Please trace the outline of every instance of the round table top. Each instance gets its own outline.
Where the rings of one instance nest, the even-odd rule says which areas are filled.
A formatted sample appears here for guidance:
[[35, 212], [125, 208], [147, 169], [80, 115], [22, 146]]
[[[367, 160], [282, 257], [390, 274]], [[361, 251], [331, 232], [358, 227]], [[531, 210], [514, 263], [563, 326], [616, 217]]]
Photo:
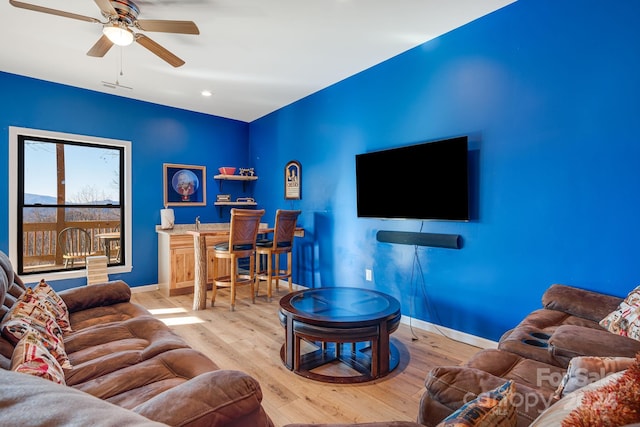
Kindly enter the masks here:
[[281, 309], [294, 315], [294, 318], [330, 323], [340, 323], [361, 322], [369, 320], [377, 320], [398, 315], [400, 311], [400, 303], [393, 297], [377, 291], [367, 289], [346, 287], [324, 287], [297, 291], [286, 295], [280, 301]]

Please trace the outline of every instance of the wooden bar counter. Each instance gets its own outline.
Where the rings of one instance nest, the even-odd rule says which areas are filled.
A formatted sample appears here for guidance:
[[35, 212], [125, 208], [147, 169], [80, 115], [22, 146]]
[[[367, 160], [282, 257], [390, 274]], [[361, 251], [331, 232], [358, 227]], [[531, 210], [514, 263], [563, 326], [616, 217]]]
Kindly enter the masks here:
[[[193, 310], [202, 310], [206, 308], [206, 302], [207, 284], [213, 281], [211, 275], [213, 258], [208, 255], [209, 248], [219, 243], [228, 241], [230, 223], [202, 223], [197, 231], [194, 224], [176, 224], [173, 229], [165, 230], [157, 226], [156, 230], [158, 234], [158, 274], [159, 288], [169, 296], [180, 295], [194, 292]], [[274, 231], [265, 223], [260, 223], [259, 234], [266, 234]], [[299, 237], [304, 237], [304, 229], [297, 228], [295, 235]], [[229, 268], [225, 265], [220, 267], [223, 272]]]
[[[195, 259], [194, 236], [187, 232], [195, 230], [195, 224], [176, 224], [173, 229], [162, 229], [158, 225], [156, 229], [158, 237], [158, 282], [159, 288], [166, 296], [186, 295], [194, 292], [195, 272]], [[221, 234], [215, 237], [211, 236], [206, 239], [209, 247], [228, 239], [229, 223], [207, 223], [200, 226], [201, 231], [216, 231]], [[207, 269], [212, 271], [212, 265]], [[207, 280], [212, 281], [210, 276]]]

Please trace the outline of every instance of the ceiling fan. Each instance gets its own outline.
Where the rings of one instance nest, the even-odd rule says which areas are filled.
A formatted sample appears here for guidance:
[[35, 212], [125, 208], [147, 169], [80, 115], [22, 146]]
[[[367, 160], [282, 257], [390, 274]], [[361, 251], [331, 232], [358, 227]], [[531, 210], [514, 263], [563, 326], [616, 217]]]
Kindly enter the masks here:
[[135, 41], [174, 67], [181, 67], [185, 62], [150, 38], [141, 33], [134, 32], [133, 28], [144, 31], [199, 35], [199, 30], [196, 24], [190, 21], [137, 19], [140, 11], [136, 4], [130, 0], [94, 0], [106, 21], [102, 21], [95, 18], [18, 1], [10, 0], [10, 4], [15, 7], [99, 24], [103, 25], [103, 34], [100, 38], [86, 54], [95, 57], [103, 57], [113, 45], [127, 46]]

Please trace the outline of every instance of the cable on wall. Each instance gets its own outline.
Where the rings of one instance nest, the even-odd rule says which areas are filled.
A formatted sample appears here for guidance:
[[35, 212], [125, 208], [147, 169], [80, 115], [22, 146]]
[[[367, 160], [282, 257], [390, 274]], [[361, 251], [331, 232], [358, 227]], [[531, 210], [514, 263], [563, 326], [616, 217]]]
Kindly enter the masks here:
[[[456, 342], [463, 342], [450, 336], [438, 327], [442, 322], [439, 317], [436, 309], [431, 305], [427, 290], [427, 286], [425, 278], [425, 273], [422, 266], [418, 252], [419, 245], [414, 245], [414, 257], [411, 275], [411, 294], [414, 296], [410, 311], [414, 311], [410, 316], [409, 326], [412, 334], [412, 341], [419, 340], [413, 329], [412, 320], [416, 313], [415, 300], [415, 286], [414, 277], [416, 277], [416, 268], [417, 270], [417, 280], [420, 280], [422, 295], [424, 298], [428, 315], [436, 322], [431, 322], [436, 331], [446, 338]], [[425, 222], [421, 221], [420, 231], [421, 233]]]

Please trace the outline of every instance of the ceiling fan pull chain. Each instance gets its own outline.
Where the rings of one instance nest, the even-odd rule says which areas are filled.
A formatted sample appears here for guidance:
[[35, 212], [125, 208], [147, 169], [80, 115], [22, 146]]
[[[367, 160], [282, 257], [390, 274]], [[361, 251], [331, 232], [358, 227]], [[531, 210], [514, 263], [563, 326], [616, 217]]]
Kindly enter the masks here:
[[123, 76], [123, 49], [124, 48], [120, 47], [120, 76]]

